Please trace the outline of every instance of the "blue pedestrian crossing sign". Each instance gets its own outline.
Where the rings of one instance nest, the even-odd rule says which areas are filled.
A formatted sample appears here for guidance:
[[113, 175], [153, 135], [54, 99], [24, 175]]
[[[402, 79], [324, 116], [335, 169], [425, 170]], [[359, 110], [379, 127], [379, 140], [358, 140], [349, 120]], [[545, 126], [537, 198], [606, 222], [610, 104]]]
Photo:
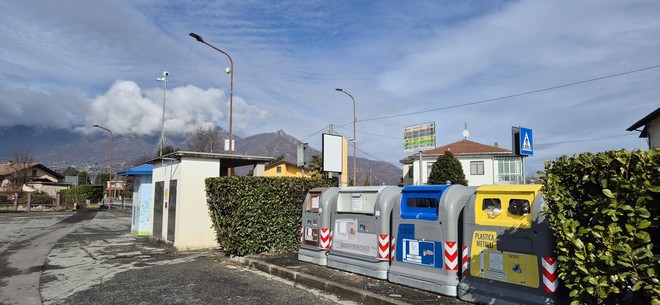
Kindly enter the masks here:
[[520, 154], [520, 155], [531, 156], [532, 156], [534, 151], [533, 146], [533, 138], [532, 129], [531, 129], [520, 127], [519, 132]]

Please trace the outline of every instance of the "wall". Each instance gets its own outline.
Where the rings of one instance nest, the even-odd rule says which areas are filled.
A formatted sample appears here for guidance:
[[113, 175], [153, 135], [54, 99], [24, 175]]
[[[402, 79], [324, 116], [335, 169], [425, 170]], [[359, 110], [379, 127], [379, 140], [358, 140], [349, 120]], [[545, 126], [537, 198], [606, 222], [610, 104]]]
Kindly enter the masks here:
[[177, 194], [177, 211], [175, 241], [174, 246], [180, 250], [190, 250], [217, 247], [215, 232], [212, 228], [212, 222], [210, 218], [206, 200], [205, 183], [205, 179], [209, 177], [218, 177], [220, 170], [220, 161], [216, 159], [202, 159], [182, 157], [180, 167], [180, 176], [178, 177]]
[[[271, 177], [301, 177], [301, 168], [290, 164], [282, 163], [267, 169], [264, 172], [264, 176]], [[279, 174], [277, 171], [277, 167], [281, 167], [281, 171]], [[304, 177], [308, 177], [308, 172], [306, 172]]]
[[660, 117], [658, 117], [650, 122], [648, 125], [649, 139], [649, 148], [653, 148], [660, 147]]

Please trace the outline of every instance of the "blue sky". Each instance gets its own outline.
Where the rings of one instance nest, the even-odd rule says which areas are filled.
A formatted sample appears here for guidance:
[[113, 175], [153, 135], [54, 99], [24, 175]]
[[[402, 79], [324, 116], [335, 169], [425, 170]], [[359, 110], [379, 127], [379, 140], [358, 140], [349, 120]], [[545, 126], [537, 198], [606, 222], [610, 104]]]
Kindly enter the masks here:
[[0, 117], [0, 127], [27, 125], [74, 129], [82, 133], [100, 132], [89, 127], [99, 123], [119, 134], [159, 134], [163, 88], [156, 78], [169, 71], [166, 129], [168, 134], [192, 131], [198, 124], [214, 124], [228, 130], [229, 76], [223, 72], [228, 63], [225, 56], [187, 36], [192, 31], [232, 56], [234, 63], [234, 133], [241, 136], [282, 130], [320, 149], [322, 131], [331, 123], [337, 132], [352, 138], [352, 103], [349, 97], [333, 90], [340, 86], [356, 98], [357, 142], [360, 157], [397, 163], [403, 156], [402, 134], [404, 126], [435, 121], [438, 146], [461, 140], [465, 122], [470, 132], [469, 140], [510, 148], [512, 126], [523, 126], [534, 130], [535, 155], [527, 160], [528, 168], [540, 170], [544, 161], [586, 151], [644, 148], [647, 143], [625, 129], [660, 106], [660, 68], [509, 98], [499, 98], [660, 65], [660, 1], [200, 1], [82, 1], [0, 0]]

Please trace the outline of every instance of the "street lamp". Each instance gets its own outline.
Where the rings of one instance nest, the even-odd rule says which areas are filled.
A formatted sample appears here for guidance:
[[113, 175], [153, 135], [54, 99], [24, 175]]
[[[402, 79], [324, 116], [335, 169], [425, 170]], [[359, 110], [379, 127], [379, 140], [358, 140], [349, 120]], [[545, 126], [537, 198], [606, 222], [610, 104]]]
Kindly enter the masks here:
[[357, 166], [356, 159], [356, 124], [357, 120], [356, 119], [355, 104], [355, 100], [352, 95], [347, 92], [341, 88], [336, 88], [335, 90], [339, 92], [342, 92], [349, 96], [352, 100], [353, 104], [353, 144], [354, 148], [353, 159], [353, 174], [354, 186], [357, 185], [356, 170]]
[[109, 179], [110, 183], [108, 189], [109, 203], [109, 207], [111, 210], [112, 204], [112, 196], [111, 192], [112, 184], [112, 166], [113, 156], [112, 158], [113, 150], [113, 134], [111, 130], [97, 124], [94, 124], [93, 127], [96, 127], [104, 130], [110, 133], [110, 150], [109, 157], [110, 155], [109, 168]]
[[166, 95], [167, 87], [169, 72], [165, 71], [163, 72], [163, 76], [162, 78], [158, 78], [155, 80], [162, 82], [163, 82], [163, 104], [161, 125], [160, 152], [159, 156], [162, 157], [163, 153], [164, 145], [164, 123], [165, 119], [166, 99]]
[[[232, 125], [233, 116], [232, 118], [233, 112], [233, 78], [234, 72], [233, 61], [229, 54], [222, 50], [217, 48], [209, 43], [205, 42], [201, 36], [194, 33], [189, 33], [190, 36], [194, 38], [198, 41], [206, 45], [223, 54], [228, 58], [230, 63], [230, 67], [224, 70], [226, 73], [230, 74], [230, 103], [229, 126], [229, 154], [231, 154], [233, 150], [232, 148], [233, 144], [233, 132]], [[228, 169], [228, 176], [231, 176], [231, 169]]]

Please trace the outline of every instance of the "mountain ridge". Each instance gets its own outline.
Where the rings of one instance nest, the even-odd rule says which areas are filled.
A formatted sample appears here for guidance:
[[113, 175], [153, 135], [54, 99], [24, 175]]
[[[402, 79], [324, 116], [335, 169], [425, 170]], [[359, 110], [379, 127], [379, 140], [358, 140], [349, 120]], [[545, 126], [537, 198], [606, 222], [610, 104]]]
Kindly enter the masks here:
[[[60, 129], [38, 128], [22, 126], [0, 128], [0, 163], [13, 159], [14, 151], [30, 148], [34, 162], [41, 163], [50, 168], [57, 171], [62, 171], [70, 165], [79, 170], [92, 171], [102, 171], [107, 170], [109, 159], [108, 135], [103, 133], [84, 135], [70, 129]], [[273, 132], [257, 134], [242, 138], [234, 135], [235, 147], [235, 153], [240, 154], [272, 157], [277, 158], [281, 156], [287, 161], [295, 164], [297, 159], [297, 145], [303, 142], [281, 130]], [[117, 171], [141, 164], [145, 160], [151, 159], [155, 157], [159, 147], [159, 137], [155, 135], [134, 135], [118, 135], [113, 137], [113, 170]], [[368, 174], [371, 184], [381, 184], [394, 185], [398, 184], [402, 173], [401, 169], [387, 162], [381, 161], [376, 161], [358, 157], [358, 185], [362, 185]], [[186, 141], [190, 135], [168, 135], [166, 143], [177, 149], [186, 150]], [[307, 156], [310, 161], [312, 155], [322, 154], [320, 150], [308, 146]], [[348, 171], [352, 174], [353, 158], [348, 157]], [[221, 138], [227, 138], [227, 133], [221, 129]]]

